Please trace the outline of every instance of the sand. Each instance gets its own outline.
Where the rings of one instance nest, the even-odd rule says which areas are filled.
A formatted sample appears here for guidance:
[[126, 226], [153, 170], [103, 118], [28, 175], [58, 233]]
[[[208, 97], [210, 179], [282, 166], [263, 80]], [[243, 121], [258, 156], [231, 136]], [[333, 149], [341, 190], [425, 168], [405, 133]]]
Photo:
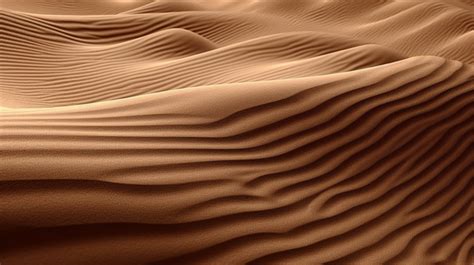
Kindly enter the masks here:
[[258, 264], [356, 264], [364, 265], [387, 264], [421, 265], [430, 264], [472, 265], [474, 250], [473, 222], [474, 4], [471, 0], [358, 0], [207, 0], [185, 1], [159, 0], [0, 0], [0, 261], [1, 265]]

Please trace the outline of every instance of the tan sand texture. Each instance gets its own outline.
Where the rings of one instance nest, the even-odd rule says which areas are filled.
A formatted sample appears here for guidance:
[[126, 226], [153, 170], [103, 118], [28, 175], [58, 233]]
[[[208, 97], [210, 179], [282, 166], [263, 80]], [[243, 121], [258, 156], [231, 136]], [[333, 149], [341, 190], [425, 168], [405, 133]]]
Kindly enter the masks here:
[[0, 0], [0, 265], [279, 264], [375, 265], [380, 264], [426, 265], [471, 265], [474, 257], [473, 223], [474, 3], [470, 0], [419, 1], [413, 0], [102, 0]]

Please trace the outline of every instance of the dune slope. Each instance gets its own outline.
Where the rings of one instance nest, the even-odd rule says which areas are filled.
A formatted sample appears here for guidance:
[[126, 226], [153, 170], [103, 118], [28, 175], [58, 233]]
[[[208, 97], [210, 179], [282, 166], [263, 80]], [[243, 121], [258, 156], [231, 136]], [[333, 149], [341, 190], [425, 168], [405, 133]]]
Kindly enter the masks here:
[[474, 4], [468, 0], [434, 1], [322, 1], [298, 0], [252, 1], [206, 0], [194, 1], [92, 1], [2, 0], [0, 15], [0, 259], [1, 265], [46, 264], [334, 264], [470, 264], [474, 258], [473, 216], [474, 42]]

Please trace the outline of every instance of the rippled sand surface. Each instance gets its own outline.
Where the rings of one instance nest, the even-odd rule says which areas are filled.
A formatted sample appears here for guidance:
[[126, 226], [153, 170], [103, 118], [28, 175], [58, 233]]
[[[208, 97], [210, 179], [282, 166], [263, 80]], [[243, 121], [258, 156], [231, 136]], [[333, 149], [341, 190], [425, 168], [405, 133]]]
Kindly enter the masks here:
[[0, 0], [0, 261], [2, 265], [258, 264], [403, 265], [448, 264], [471, 265], [474, 255], [473, 217], [474, 3], [470, 0], [407, 1], [395, 0], [100, 0]]

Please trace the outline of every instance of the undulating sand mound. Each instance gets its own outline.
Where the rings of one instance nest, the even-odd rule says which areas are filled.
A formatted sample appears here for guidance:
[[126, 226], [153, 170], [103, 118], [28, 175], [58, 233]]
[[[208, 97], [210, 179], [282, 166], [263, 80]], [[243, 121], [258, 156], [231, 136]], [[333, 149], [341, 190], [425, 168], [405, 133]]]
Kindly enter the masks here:
[[471, 264], [474, 257], [473, 222], [474, 4], [467, 0], [426, 1], [366, 0], [219, 0], [175, 1], [0, 0], [0, 265], [219, 264], [409, 264]]
[[111, 14], [115, 14], [128, 11], [132, 9], [139, 8], [153, 1], [154, 0], [78, 0], [1, 0], [1, 4], [2, 8], [21, 11], [24, 12], [30, 12], [42, 14], [82, 15], [90, 15]]

